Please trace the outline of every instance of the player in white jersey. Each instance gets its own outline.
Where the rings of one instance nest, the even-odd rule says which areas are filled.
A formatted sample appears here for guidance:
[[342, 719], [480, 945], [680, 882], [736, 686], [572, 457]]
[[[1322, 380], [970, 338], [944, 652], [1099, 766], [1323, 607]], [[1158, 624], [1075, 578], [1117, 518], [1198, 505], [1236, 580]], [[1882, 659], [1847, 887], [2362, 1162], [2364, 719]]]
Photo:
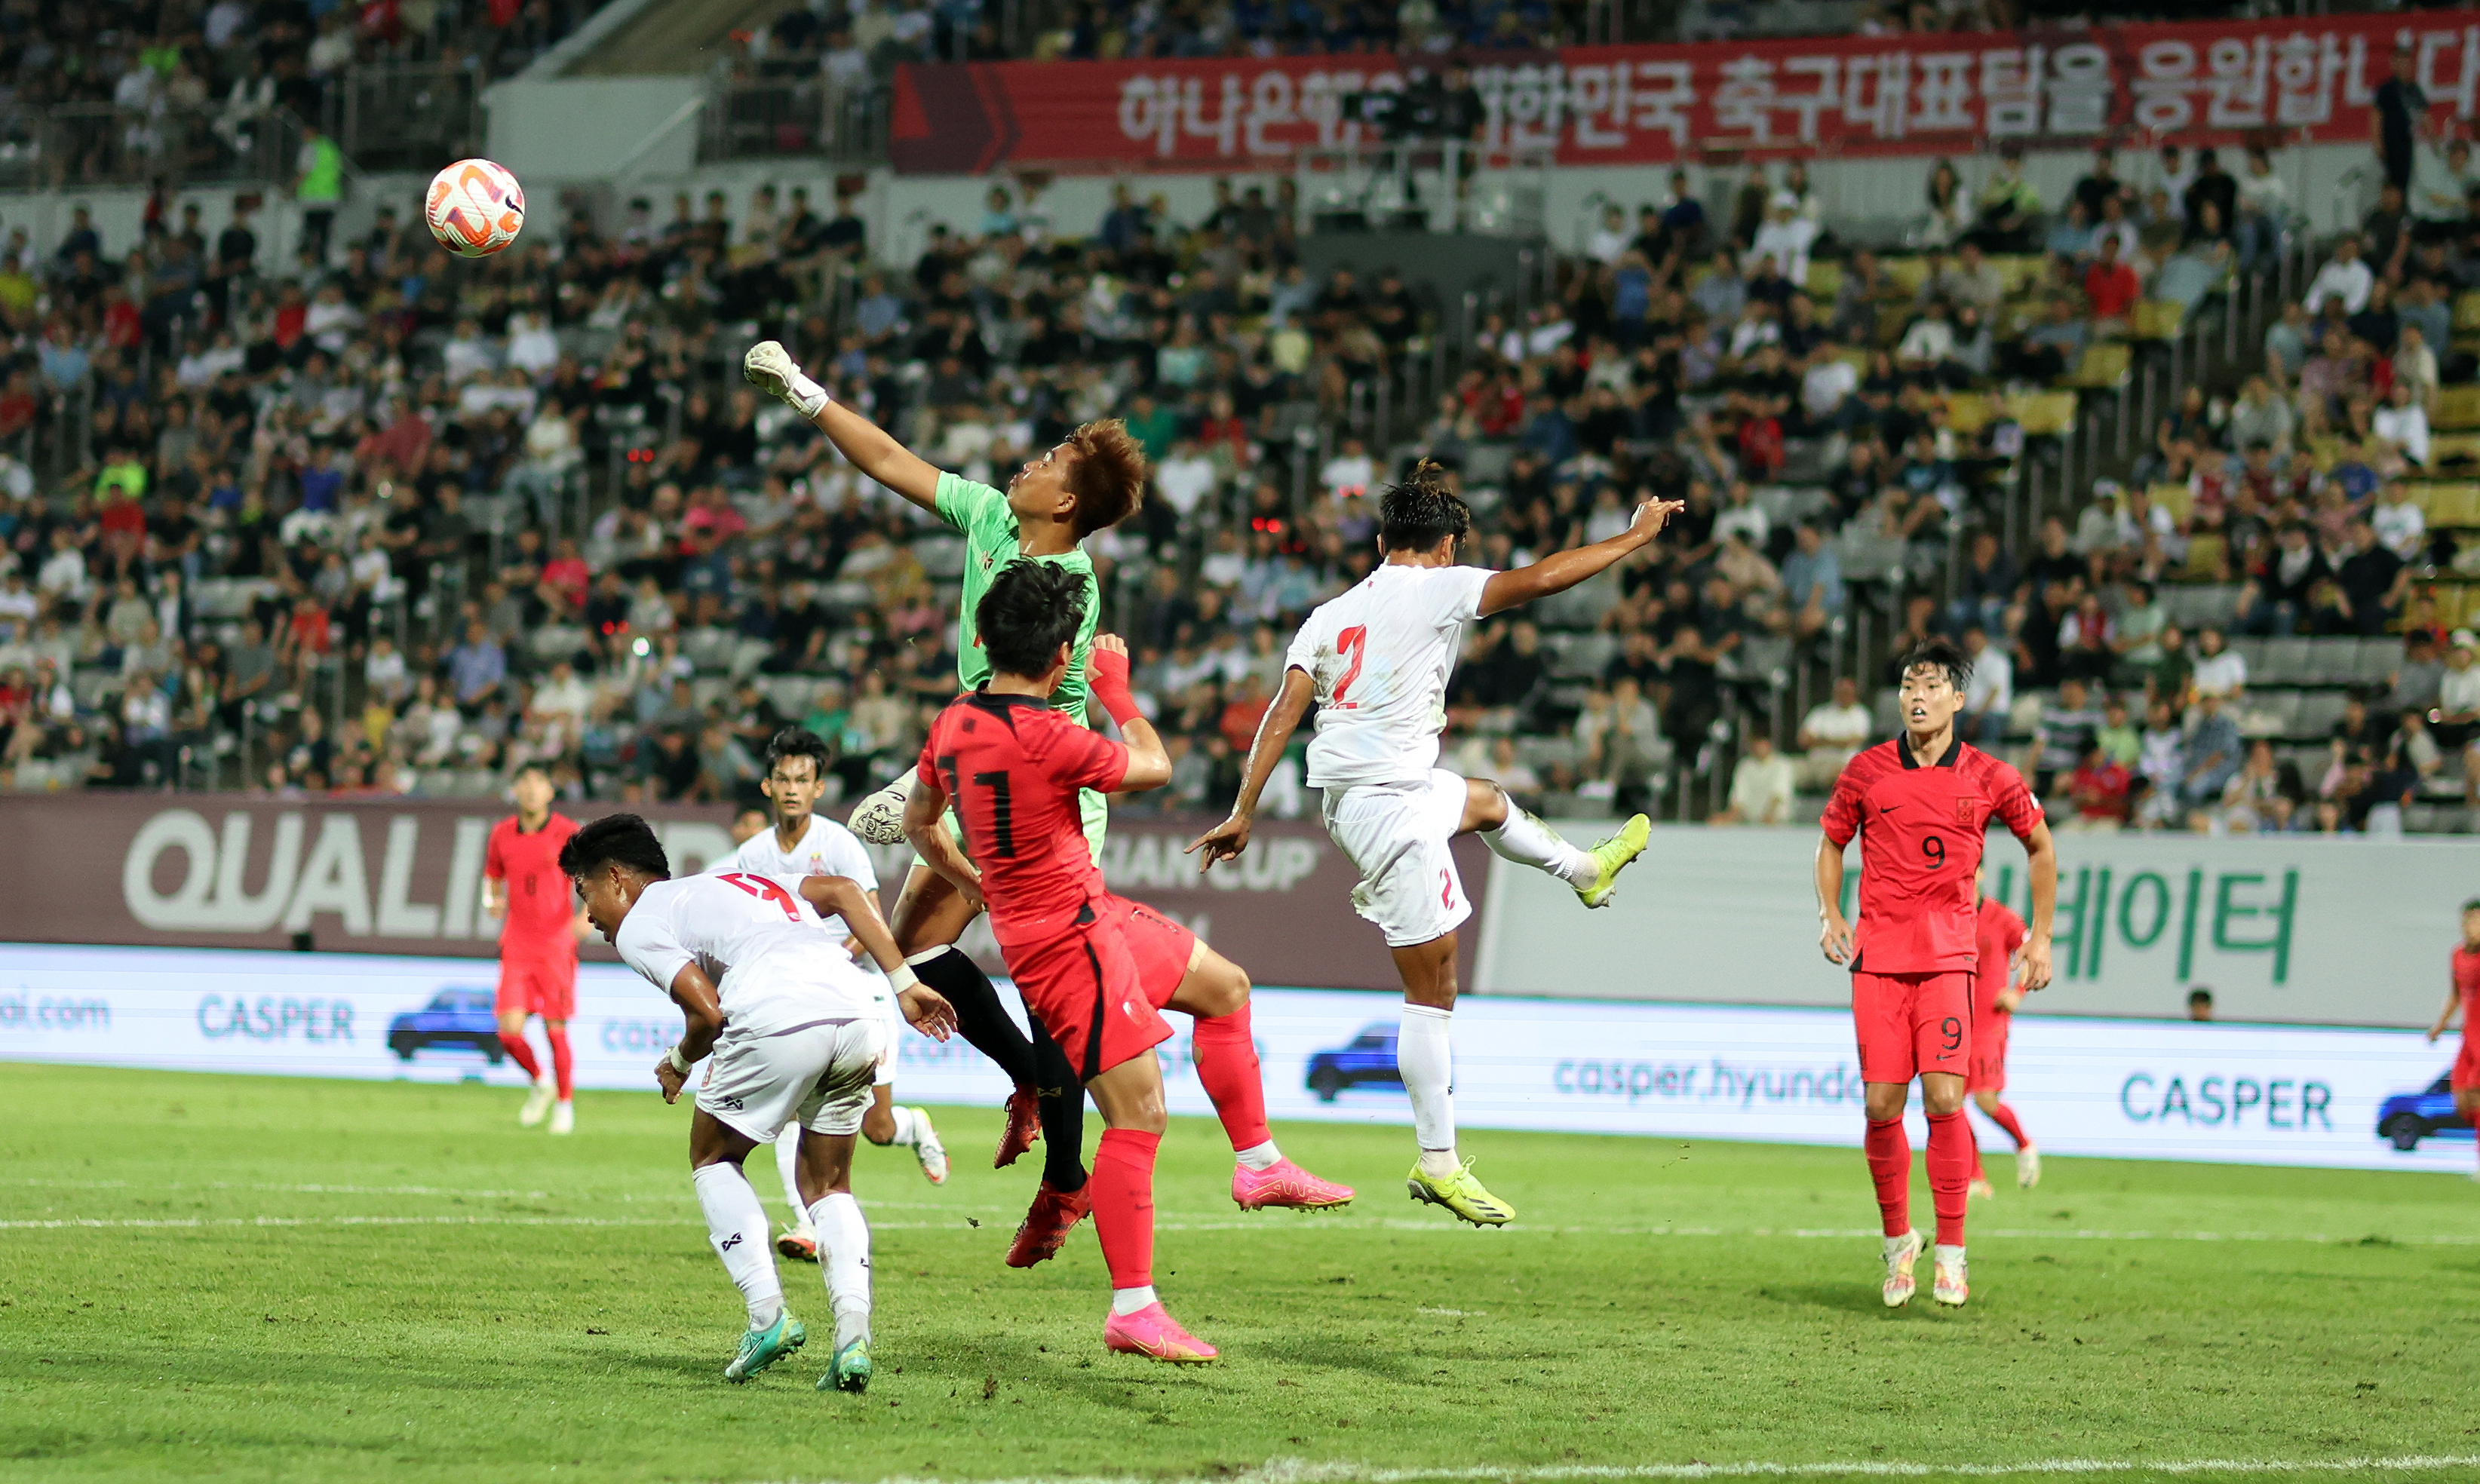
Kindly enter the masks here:
[[[678, 1100], [695, 1062], [711, 1057], [695, 1097], [689, 1138], [693, 1183], [716, 1252], [747, 1304], [749, 1326], [724, 1377], [742, 1382], [803, 1345], [806, 1331], [785, 1307], [762, 1207], [741, 1165], [748, 1154], [792, 1122], [799, 1126], [799, 1183], [822, 1247], [820, 1258], [836, 1327], [834, 1358], [818, 1388], [862, 1392], [870, 1381], [868, 1229], [848, 1184], [854, 1140], [890, 1030], [882, 1002], [892, 991], [911, 1024], [943, 1041], [953, 1029], [953, 1008], [916, 981], [860, 883], [842, 877], [730, 873], [671, 880], [667, 857], [651, 828], [634, 814], [618, 814], [583, 826], [563, 847], [558, 865], [579, 891], [590, 921], [629, 965], [669, 995], [685, 1013], [685, 1034], [654, 1070], [667, 1103]], [[827, 922], [836, 916], [888, 976], [883, 984], [857, 967]]]
[[1515, 1213], [1483, 1188], [1456, 1152], [1449, 1025], [1456, 993], [1456, 930], [1471, 910], [1450, 849], [1453, 836], [1477, 831], [1492, 852], [1564, 880], [1589, 908], [1608, 904], [1619, 870], [1643, 851], [1650, 826], [1641, 814], [1589, 851], [1577, 848], [1512, 803], [1495, 781], [1464, 779], [1436, 767], [1446, 687], [1468, 623], [1586, 581], [1654, 540], [1680, 501], [1646, 501], [1626, 533], [1506, 573], [1456, 565], [1457, 547], [1469, 531], [1469, 512], [1438, 465], [1425, 462], [1381, 499], [1379, 545], [1384, 560], [1362, 582], [1314, 610], [1290, 647], [1283, 687], [1260, 724], [1231, 815], [1188, 847], [1204, 853], [1201, 870], [1238, 856], [1247, 848], [1261, 791], [1312, 699], [1319, 707], [1306, 781], [1322, 790], [1328, 832], [1362, 875], [1352, 901], [1385, 935], [1407, 994], [1398, 1041], [1398, 1064], [1413, 1109], [1419, 1157], [1407, 1182], [1410, 1194], [1478, 1225], [1504, 1225]]
[[[771, 805], [771, 825], [742, 838], [734, 854], [709, 866], [708, 873], [845, 877], [862, 885], [874, 909], [879, 908], [876, 868], [861, 841], [846, 828], [814, 812], [814, 805], [824, 789], [829, 753], [824, 741], [806, 728], [787, 727], [770, 739], [761, 789]], [[949, 1162], [926, 1110], [894, 1106], [892, 1096], [896, 1060], [893, 1035], [902, 1025], [890, 996], [891, 1036], [861, 1135], [875, 1145], [900, 1145], [913, 1149], [925, 1176], [938, 1185], [946, 1179]], [[795, 1140], [777, 1139], [778, 1167], [794, 1219], [774, 1243], [786, 1257], [815, 1262], [817, 1245], [795, 1177]], [[844, 936], [841, 925], [830, 920], [829, 931]]]

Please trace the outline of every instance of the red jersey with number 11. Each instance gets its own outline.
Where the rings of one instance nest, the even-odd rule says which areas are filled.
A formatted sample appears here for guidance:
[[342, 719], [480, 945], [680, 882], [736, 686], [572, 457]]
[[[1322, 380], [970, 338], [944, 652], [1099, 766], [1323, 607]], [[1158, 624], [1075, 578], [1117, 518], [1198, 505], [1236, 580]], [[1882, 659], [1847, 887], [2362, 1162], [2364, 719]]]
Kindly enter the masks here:
[[917, 778], [944, 788], [961, 824], [966, 853], [980, 871], [995, 936], [1005, 947], [1046, 938], [1107, 889], [1083, 833], [1078, 792], [1081, 787], [1107, 793], [1126, 779], [1128, 750], [1035, 698], [977, 691], [949, 704], [934, 722], [918, 764]]
[[1978, 961], [1975, 880], [1993, 815], [2023, 840], [2042, 822], [2042, 808], [2015, 768], [1956, 739], [1933, 767], [1918, 766], [1906, 739], [1898, 738], [1858, 753], [1843, 770], [1821, 820], [1826, 838], [1840, 848], [1858, 835], [1863, 845], [1854, 969], [1888, 975], [1976, 969]]

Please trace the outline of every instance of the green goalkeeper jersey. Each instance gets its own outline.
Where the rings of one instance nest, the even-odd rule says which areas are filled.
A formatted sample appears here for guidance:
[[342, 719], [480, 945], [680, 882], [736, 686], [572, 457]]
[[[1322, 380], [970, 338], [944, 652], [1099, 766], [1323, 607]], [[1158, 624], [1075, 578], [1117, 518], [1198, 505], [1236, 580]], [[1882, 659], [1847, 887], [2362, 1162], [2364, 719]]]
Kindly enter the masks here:
[[[1019, 525], [1002, 491], [943, 472], [937, 485], [935, 500], [938, 515], [966, 537], [967, 546], [957, 640], [957, 675], [964, 690], [972, 691], [988, 680], [993, 673], [978, 632], [976, 608], [999, 572], [1020, 555]], [[1035, 558], [1053, 562], [1078, 575], [1084, 582], [1084, 611], [1065, 677], [1050, 698], [1050, 704], [1084, 723], [1087, 713], [1087, 660], [1098, 623], [1099, 593], [1092, 562], [1081, 547], [1061, 554]]]

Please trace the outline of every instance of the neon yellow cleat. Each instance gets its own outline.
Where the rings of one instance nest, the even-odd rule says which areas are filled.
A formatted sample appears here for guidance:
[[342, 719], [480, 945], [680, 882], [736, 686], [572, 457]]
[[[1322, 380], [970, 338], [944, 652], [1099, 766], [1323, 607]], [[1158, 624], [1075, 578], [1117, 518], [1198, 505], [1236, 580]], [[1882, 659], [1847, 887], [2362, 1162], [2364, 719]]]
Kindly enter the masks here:
[[1408, 1179], [1408, 1191], [1413, 1200], [1441, 1206], [1457, 1216], [1477, 1226], [1501, 1226], [1515, 1219], [1513, 1208], [1493, 1195], [1471, 1174], [1471, 1160], [1467, 1160], [1453, 1174], [1443, 1177], [1427, 1176], [1416, 1163]]
[[1613, 897], [1618, 873], [1644, 852], [1649, 838], [1649, 821], [1645, 815], [1638, 814], [1627, 821], [1616, 833], [1593, 846], [1589, 853], [1600, 869], [1590, 886], [1577, 888], [1578, 897], [1589, 909], [1606, 907]]

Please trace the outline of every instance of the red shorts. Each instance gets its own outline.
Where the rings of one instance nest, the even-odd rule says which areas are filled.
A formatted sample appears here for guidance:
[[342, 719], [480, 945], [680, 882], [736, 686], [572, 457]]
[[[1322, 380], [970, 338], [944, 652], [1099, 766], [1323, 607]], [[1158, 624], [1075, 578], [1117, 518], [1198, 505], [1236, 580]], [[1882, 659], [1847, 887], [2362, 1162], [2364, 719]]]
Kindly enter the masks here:
[[2480, 1043], [2476, 1043], [2472, 1036], [2467, 1033], [2450, 1074], [2449, 1088], [2454, 1091], [2480, 1090]]
[[1074, 922], [1050, 938], [1003, 948], [1018, 992], [1085, 1082], [1170, 1038], [1174, 1032], [1159, 1014], [1185, 976], [1197, 941], [1191, 931], [1138, 903], [1107, 894], [1089, 903]]
[[1992, 1014], [1975, 1018], [1972, 1029], [1970, 1067], [1967, 1076], [1967, 1091], [2002, 1091], [2005, 1087], [2005, 1061], [2011, 1015]]
[[504, 944], [494, 1011], [501, 1015], [515, 1013], [542, 1016], [546, 1021], [566, 1021], [574, 1016], [578, 959], [572, 943], [549, 947]]
[[1905, 1085], [1925, 1071], [1968, 1075], [1971, 1070], [1973, 973], [1964, 969], [1922, 974], [1885, 974], [1853, 972], [1853, 1007], [1863, 1082]]

